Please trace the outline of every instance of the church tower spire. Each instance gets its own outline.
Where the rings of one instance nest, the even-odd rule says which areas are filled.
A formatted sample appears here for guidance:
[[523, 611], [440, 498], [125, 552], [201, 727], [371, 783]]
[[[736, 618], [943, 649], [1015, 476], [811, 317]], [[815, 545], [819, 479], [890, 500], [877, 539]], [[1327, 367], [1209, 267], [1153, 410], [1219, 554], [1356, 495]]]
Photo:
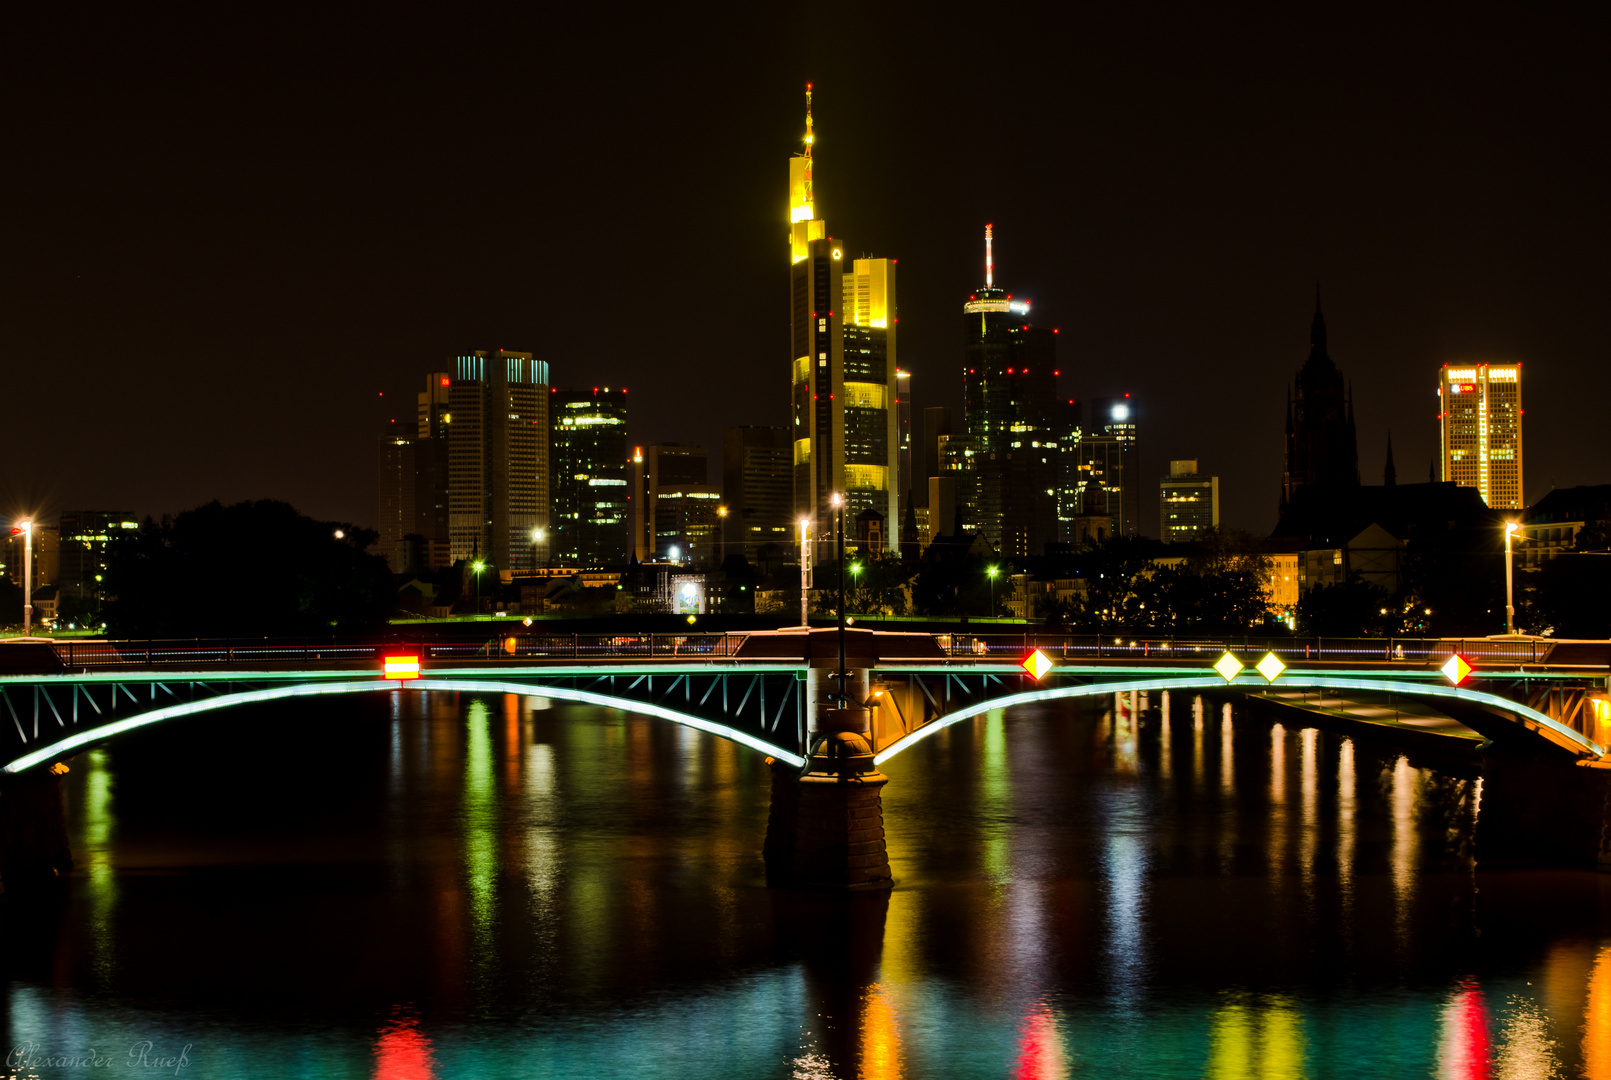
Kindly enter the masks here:
[[1384, 469], [1384, 476], [1383, 481], [1385, 486], [1396, 486], [1396, 470], [1394, 461], [1391, 434], [1389, 430], [1387, 441], [1386, 461]]

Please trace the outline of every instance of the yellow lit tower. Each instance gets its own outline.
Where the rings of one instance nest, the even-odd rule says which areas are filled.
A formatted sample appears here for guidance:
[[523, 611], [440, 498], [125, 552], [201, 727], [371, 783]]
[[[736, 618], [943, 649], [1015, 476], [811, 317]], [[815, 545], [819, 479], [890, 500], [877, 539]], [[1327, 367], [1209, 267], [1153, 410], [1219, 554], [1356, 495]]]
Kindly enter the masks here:
[[790, 159], [791, 332], [794, 518], [813, 518], [818, 539], [830, 540], [833, 528], [832, 494], [844, 493], [847, 505], [847, 535], [855, 537], [855, 516], [870, 508], [883, 515], [882, 535], [885, 549], [895, 550], [899, 531], [898, 504], [897, 362], [895, 342], [895, 259], [844, 259], [843, 245], [826, 234], [826, 222], [816, 217], [813, 186], [814, 129], [811, 114], [811, 86], [807, 84], [804, 150]]
[[1524, 509], [1520, 363], [1444, 365], [1440, 374], [1439, 394], [1443, 480], [1477, 488], [1490, 509]]

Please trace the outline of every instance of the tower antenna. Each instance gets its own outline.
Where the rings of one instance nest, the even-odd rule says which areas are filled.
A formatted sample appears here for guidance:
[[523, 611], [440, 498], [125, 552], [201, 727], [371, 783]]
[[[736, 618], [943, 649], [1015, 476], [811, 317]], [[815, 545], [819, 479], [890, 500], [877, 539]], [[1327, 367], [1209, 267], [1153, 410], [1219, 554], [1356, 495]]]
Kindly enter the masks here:
[[993, 258], [992, 249], [993, 231], [991, 223], [987, 223], [985, 230], [985, 267], [986, 289], [992, 288], [993, 283]]
[[812, 92], [812, 83], [806, 83], [806, 128], [804, 142], [804, 197], [806, 205], [814, 207], [813, 180], [812, 176], [814, 135], [813, 121], [811, 112]]

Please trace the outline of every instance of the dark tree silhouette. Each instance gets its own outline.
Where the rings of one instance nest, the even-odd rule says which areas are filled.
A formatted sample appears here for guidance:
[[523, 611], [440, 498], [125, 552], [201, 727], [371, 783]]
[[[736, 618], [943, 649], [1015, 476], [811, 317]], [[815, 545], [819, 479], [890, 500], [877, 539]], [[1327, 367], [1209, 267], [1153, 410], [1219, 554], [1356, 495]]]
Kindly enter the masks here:
[[133, 538], [115, 541], [108, 556], [106, 619], [110, 635], [118, 637], [244, 637], [363, 633], [382, 626], [391, 613], [396, 591], [385, 559], [366, 550], [377, 538], [376, 532], [343, 523], [318, 521], [299, 514], [287, 503], [262, 500], [225, 506], [216, 501], [156, 523], [148, 518]]

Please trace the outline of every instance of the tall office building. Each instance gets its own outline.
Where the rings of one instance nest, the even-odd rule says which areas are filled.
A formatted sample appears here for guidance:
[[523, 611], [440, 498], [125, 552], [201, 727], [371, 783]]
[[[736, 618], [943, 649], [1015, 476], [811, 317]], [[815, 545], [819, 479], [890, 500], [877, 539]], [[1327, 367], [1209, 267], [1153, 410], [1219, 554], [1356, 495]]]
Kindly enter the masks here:
[[[826, 222], [815, 217], [813, 178], [814, 130], [810, 111], [811, 93], [808, 85], [804, 153], [790, 158], [791, 426], [793, 449], [793, 519], [814, 519], [816, 535], [825, 541], [833, 535], [833, 494], [844, 494], [848, 518], [870, 507], [892, 521], [898, 512], [897, 360], [894, 259], [845, 260], [842, 246], [826, 234]], [[894, 530], [886, 544], [894, 547]]]
[[1109, 470], [1103, 479], [1114, 519], [1114, 536], [1134, 536], [1141, 535], [1142, 483], [1138, 436], [1138, 405], [1128, 392], [1121, 397], [1095, 399], [1093, 403], [1089, 437], [1111, 439], [1117, 448], [1116, 468]]
[[898, 369], [896, 373], [896, 406], [897, 464], [898, 480], [896, 490], [903, 515], [909, 496], [917, 506], [922, 504], [914, 488], [918, 480], [913, 471], [913, 449], [911, 386], [911, 376], [909, 372]]
[[550, 520], [552, 560], [560, 565], [592, 567], [623, 563], [629, 558], [629, 493], [626, 390], [605, 388], [585, 390], [554, 390], [550, 395], [550, 454], [553, 476]]
[[378, 441], [378, 532], [377, 553], [385, 557], [393, 572], [402, 572], [408, 568], [403, 538], [413, 531], [416, 514], [416, 467], [415, 452], [416, 440], [406, 432], [379, 436]]
[[[632, 460], [632, 543], [634, 557], [643, 562], [665, 557], [666, 552], [658, 537], [658, 498], [668, 489], [693, 487], [703, 491], [717, 491], [707, 486], [708, 462], [706, 448], [694, 445], [666, 443], [635, 448]], [[711, 514], [715, 515], [719, 499], [719, 491], [717, 501], [711, 505]], [[678, 545], [680, 554], [685, 542]]]
[[139, 524], [131, 511], [62, 511], [59, 520], [59, 562], [54, 581], [62, 598], [71, 596], [81, 600], [92, 599], [101, 595], [106, 568], [109, 543], [120, 537], [134, 537]]
[[741, 554], [752, 563], [758, 560], [761, 546], [776, 543], [786, 550], [793, 543], [795, 530], [792, 517], [792, 443], [788, 427], [745, 426], [725, 428], [723, 442], [723, 498], [727, 512], [722, 522], [726, 555]]
[[529, 569], [549, 560], [551, 479], [548, 456], [550, 386], [547, 362], [534, 360], [530, 353], [499, 350], [472, 352], [456, 357], [440, 422], [446, 432], [450, 545], [452, 559], [483, 558], [499, 569]]
[[[896, 330], [893, 317], [895, 290], [895, 259], [854, 259], [851, 269], [843, 275], [842, 290], [844, 313], [841, 321], [844, 360], [843, 403], [844, 484], [847, 497], [847, 522], [869, 508], [884, 516], [885, 524], [898, 522], [902, 495], [900, 488], [900, 376], [896, 363]], [[886, 528], [883, 546], [892, 551], [897, 545], [897, 535]]]
[[1170, 475], [1160, 480], [1160, 538], [1166, 542], [1183, 542], [1193, 540], [1207, 529], [1219, 527], [1218, 477], [1199, 474], [1197, 460], [1171, 460]]
[[1438, 389], [1442, 456], [1442, 480], [1477, 489], [1490, 509], [1524, 509], [1522, 419], [1520, 380], [1521, 364], [1443, 365]]
[[1326, 328], [1317, 287], [1315, 310], [1311, 326], [1311, 348], [1308, 358], [1298, 372], [1287, 405], [1284, 458], [1285, 462], [1281, 507], [1283, 511], [1302, 486], [1329, 490], [1358, 487], [1360, 483], [1352, 401], [1342, 375], [1329, 355]]
[[985, 284], [964, 303], [964, 429], [972, 451], [977, 523], [989, 543], [1003, 555], [1039, 555], [1057, 536], [1057, 476], [1060, 466], [1054, 411], [1057, 399], [1055, 330], [1029, 322], [1030, 302], [1016, 299], [993, 283], [993, 227], [985, 225]]

